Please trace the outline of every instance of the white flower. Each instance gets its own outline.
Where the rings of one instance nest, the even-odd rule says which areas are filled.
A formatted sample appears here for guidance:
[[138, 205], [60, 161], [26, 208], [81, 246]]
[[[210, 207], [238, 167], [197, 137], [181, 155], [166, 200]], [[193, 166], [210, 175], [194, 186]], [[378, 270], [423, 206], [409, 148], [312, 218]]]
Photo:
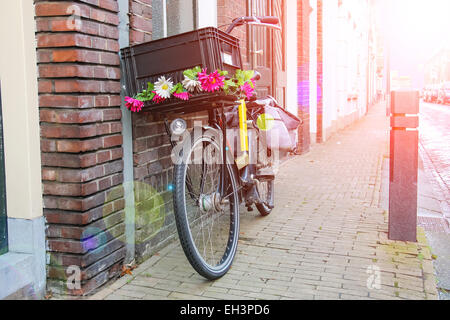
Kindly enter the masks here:
[[166, 80], [167, 79], [163, 76], [158, 79], [158, 80], [155, 84], [154, 90], [159, 96], [166, 99], [170, 98], [171, 94], [171, 92], [170, 92], [173, 88], [173, 83], [170, 78]]
[[201, 84], [199, 81], [191, 79], [186, 76], [182, 83], [185, 89], [190, 92], [195, 92], [196, 90], [201, 91]]

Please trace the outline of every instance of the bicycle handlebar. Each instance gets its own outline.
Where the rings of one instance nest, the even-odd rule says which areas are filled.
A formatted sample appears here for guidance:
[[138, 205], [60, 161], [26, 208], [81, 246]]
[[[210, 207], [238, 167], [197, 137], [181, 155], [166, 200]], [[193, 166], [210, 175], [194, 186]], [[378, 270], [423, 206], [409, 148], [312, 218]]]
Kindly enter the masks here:
[[249, 16], [245, 17], [235, 18], [227, 30], [226, 33], [230, 34], [235, 27], [240, 26], [247, 24], [265, 26], [278, 29], [279, 30], [281, 30], [281, 26], [280, 28], [279, 23], [280, 22], [279, 18], [274, 16]]
[[280, 21], [278, 17], [272, 16], [266, 16], [262, 17], [255, 17], [263, 23], [270, 24], [278, 25]]

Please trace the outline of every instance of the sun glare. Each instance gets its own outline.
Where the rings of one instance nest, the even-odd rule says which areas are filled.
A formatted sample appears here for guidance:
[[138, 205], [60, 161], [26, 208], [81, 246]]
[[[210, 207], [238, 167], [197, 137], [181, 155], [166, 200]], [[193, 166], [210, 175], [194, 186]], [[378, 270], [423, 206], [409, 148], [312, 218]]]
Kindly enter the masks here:
[[438, 46], [448, 44], [450, 38], [448, 33], [450, 29], [450, 1], [446, 0], [393, 0], [389, 0], [391, 3], [393, 16], [391, 18], [391, 32], [405, 38], [418, 44], [422, 44], [433, 43]]

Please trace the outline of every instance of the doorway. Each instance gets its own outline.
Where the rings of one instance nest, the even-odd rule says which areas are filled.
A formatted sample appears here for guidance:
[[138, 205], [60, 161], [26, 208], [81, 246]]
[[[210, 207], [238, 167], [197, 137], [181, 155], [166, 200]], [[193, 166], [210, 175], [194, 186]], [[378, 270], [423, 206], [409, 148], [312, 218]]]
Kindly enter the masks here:
[[286, 89], [287, 85], [286, 62], [286, 0], [248, 0], [247, 9], [248, 16], [276, 16], [280, 19], [281, 31], [263, 27], [249, 26], [247, 34], [248, 50], [247, 54], [251, 68], [261, 74], [261, 78], [256, 85], [256, 91], [258, 96], [263, 97], [267, 95], [273, 96], [279, 103], [282, 107], [286, 107]]

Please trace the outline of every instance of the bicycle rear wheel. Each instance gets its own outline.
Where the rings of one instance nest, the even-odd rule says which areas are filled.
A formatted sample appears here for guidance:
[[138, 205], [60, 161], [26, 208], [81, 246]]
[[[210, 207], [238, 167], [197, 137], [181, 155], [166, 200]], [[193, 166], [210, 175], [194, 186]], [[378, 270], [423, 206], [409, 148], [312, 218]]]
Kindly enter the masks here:
[[[274, 179], [259, 179], [256, 183], [256, 190], [258, 193], [259, 198], [261, 202], [255, 204], [257, 209], [262, 216], [267, 216], [272, 212], [274, 200]], [[258, 154], [259, 161], [264, 167], [266, 169], [271, 166], [271, 161], [273, 161], [271, 151], [267, 148], [265, 144], [260, 145], [259, 156]]]
[[[213, 135], [203, 135], [195, 140], [193, 132], [190, 141], [186, 142], [183, 151], [183, 159], [180, 164], [175, 165], [174, 172], [174, 207], [176, 224], [181, 244], [185, 254], [192, 267], [201, 275], [210, 280], [218, 279], [228, 271], [232, 264], [236, 252], [239, 232], [239, 199], [237, 189], [237, 180], [232, 165], [223, 160], [223, 154], [221, 144]], [[220, 177], [225, 173], [225, 192], [220, 193]]]

